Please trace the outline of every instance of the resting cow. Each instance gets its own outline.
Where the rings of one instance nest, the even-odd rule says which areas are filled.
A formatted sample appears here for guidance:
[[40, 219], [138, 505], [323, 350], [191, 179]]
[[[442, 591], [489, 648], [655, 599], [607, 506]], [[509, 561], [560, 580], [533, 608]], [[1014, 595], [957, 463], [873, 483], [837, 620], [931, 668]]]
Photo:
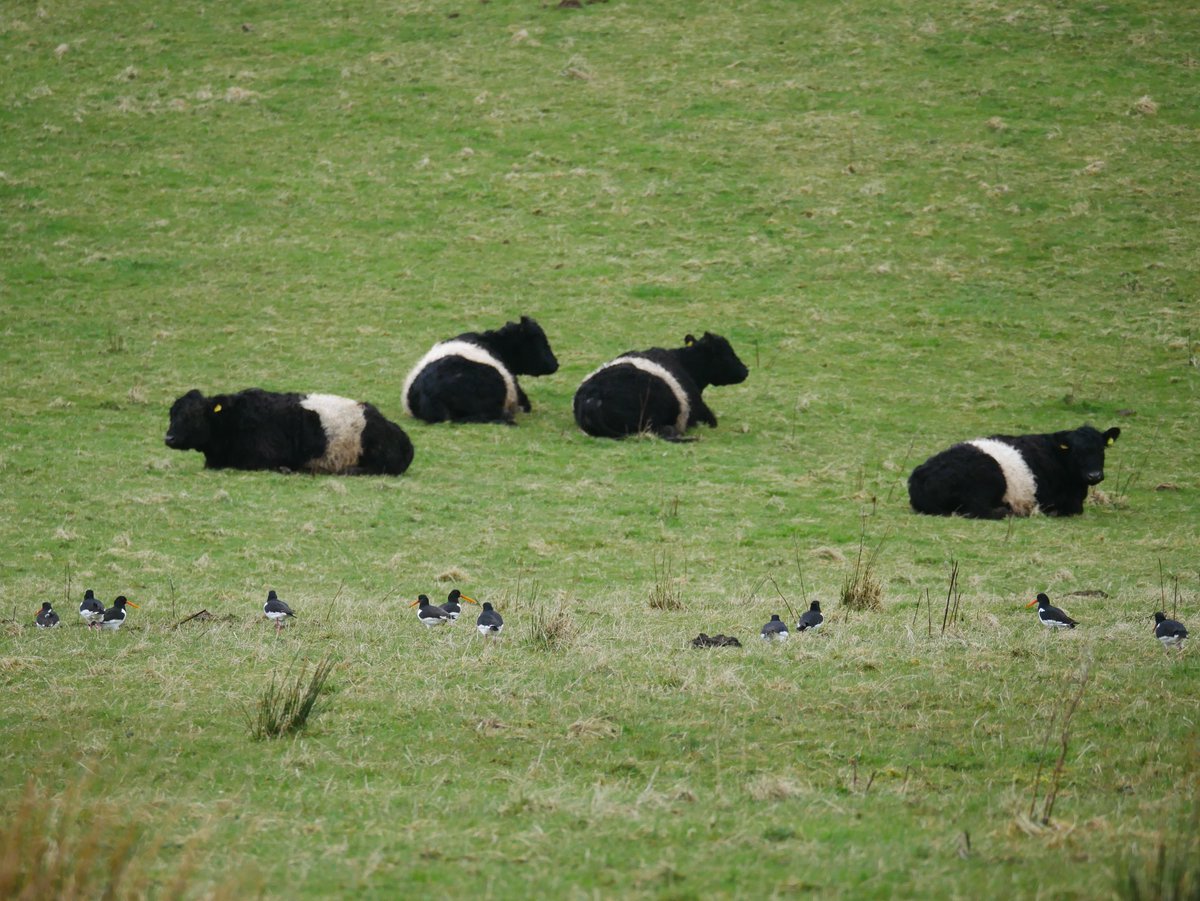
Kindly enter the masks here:
[[402, 428], [385, 418], [373, 405], [329, 394], [274, 393], [255, 388], [209, 397], [194, 389], [176, 400], [170, 411], [170, 425], [164, 442], [175, 450], [198, 450], [204, 454], [206, 469], [232, 468], [248, 470], [277, 469], [327, 474], [402, 474], [413, 460], [413, 445]]
[[540, 376], [557, 372], [558, 364], [544, 332], [535, 320], [524, 316], [517, 323], [509, 322], [499, 329], [480, 333], [469, 332], [437, 344], [419, 360], [406, 377], [402, 391], [404, 408], [410, 415], [428, 422], [488, 422], [513, 424], [517, 408], [529, 413], [532, 405], [516, 380], [516, 375]]
[[911, 506], [919, 513], [939, 515], [959, 514], [971, 518], [999, 519], [1012, 515], [1024, 516], [1036, 512], [1059, 516], [1080, 515], [1089, 487], [1102, 482], [1105, 451], [1121, 435], [1118, 427], [1102, 433], [1088, 424], [1072, 431], [1018, 436], [999, 435], [958, 444], [931, 457], [913, 471], [908, 481]]
[[683, 347], [670, 350], [659, 348], [627, 353], [605, 364], [584, 379], [574, 396], [574, 416], [580, 428], [591, 436], [616, 438], [646, 432], [674, 441], [687, 440], [684, 436], [690, 426], [701, 422], [715, 428], [718, 420], [702, 399], [702, 392], [708, 385], [728, 385], [742, 382], [748, 377], [748, 370], [725, 338], [707, 332], [698, 340], [688, 334]]

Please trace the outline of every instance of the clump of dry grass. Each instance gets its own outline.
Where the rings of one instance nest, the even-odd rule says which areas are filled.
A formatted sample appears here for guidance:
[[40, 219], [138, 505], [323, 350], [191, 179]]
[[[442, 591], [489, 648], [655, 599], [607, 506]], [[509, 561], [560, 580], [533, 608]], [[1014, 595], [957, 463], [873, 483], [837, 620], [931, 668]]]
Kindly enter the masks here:
[[650, 592], [649, 605], [652, 609], [665, 610], [680, 610], [685, 607], [680, 592], [679, 579], [674, 576], [671, 555], [665, 550], [654, 562], [654, 584]]
[[560, 605], [551, 610], [541, 606], [534, 609], [529, 621], [529, 627], [526, 638], [527, 644], [538, 650], [552, 650], [568, 645], [575, 635], [575, 624], [564, 608]]
[[[196, 897], [195, 877], [201, 863], [200, 843], [192, 840], [185, 845], [181, 860], [173, 866], [169, 883], [163, 885], [153, 873], [168, 834], [163, 828], [153, 829], [139, 819], [120, 814], [114, 805], [86, 800], [82, 784], [76, 783], [56, 796], [47, 795], [30, 780], [16, 806], [0, 818], [0, 897], [18, 899], [54, 898], [60, 901], [80, 901], [98, 898], [115, 899]], [[203, 893], [207, 898], [236, 898], [241, 894], [231, 882]]]
[[883, 586], [874, 573], [878, 555], [887, 536], [879, 542], [870, 554], [865, 554], [865, 525], [862, 533], [853, 571], [848, 575], [843, 583], [840, 596], [842, 605], [850, 610], [869, 611], [877, 611], [882, 610]]
[[1125, 862], [1118, 876], [1117, 895], [1129, 901], [1195, 901], [1200, 898], [1200, 800], [1193, 799], [1191, 817], [1171, 836], [1161, 836], [1151, 857], [1135, 855]]
[[270, 683], [254, 708], [245, 708], [243, 712], [252, 737], [256, 740], [294, 734], [304, 727], [314, 708], [318, 697], [334, 665], [331, 657], [327, 655], [314, 666], [310, 676], [307, 662], [301, 664], [298, 672], [293, 673], [292, 667], [281, 680], [273, 673]]

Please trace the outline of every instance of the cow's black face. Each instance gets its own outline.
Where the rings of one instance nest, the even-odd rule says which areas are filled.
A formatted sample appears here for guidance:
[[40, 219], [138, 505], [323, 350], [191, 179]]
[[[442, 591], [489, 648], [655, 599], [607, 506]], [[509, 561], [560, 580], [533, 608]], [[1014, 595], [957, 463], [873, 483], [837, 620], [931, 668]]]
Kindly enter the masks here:
[[520, 333], [520, 348], [521, 364], [520, 373], [535, 376], [551, 374], [557, 371], [559, 364], [552, 351], [544, 331], [536, 321], [523, 315], [518, 326]]
[[742, 383], [748, 376], [749, 370], [738, 357], [730, 344], [724, 337], [707, 332], [693, 345], [703, 349], [708, 367], [710, 384], [718, 386]]
[[179, 450], [200, 449], [207, 445], [211, 436], [211, 429], [209, 418], [213, 402], [205, 397], [197, 390], [192, 390], [175, 401], [171, 408], [169, 428], [164, 440], [168, 447]]
[[1077, 430], [1055, 433], [1054, 438], [1066, 466], [1074, 472], [1080, 481], [1088, 485], [1098, 485], [1104, 478], [1104, 461], [1106, 448], [1112, 445], [1120, 434], [1120, 428], [1112, 428], [1102, 433], [1090, 426], [1085, 425]]

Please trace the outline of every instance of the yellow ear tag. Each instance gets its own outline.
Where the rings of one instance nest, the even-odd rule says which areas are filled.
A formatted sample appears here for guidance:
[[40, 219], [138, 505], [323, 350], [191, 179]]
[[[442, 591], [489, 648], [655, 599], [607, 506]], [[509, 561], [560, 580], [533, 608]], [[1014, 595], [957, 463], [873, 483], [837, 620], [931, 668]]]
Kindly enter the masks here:
[[1069, 445], [1065, 444], [1059, 444], [1060, 450], [1065, 450], [1063, 451], [1069, 450]]
[[222, 405], [218, 404], [214, 406], [213, 411], [214, 413], [218, 413], [222, 411]]
[[1114, 443], [1114, 439], [1110, 437], [1110, 438], [1107, 439], [1106, 445], [1111, 447]]

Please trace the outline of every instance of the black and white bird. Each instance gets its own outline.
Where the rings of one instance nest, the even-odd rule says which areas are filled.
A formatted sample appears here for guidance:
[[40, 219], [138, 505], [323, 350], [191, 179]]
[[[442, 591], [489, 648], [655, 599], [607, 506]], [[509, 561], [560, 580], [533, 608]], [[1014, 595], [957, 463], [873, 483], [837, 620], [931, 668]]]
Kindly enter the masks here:
[[1078, 623], [1062, 610], [1051, 605], [1049, 598], [1045, 593], [1039, 593], [1035, 599], [1026, 605], [1026, 609], [1037, 604], [1039, 621], [1048, 629], [1073, 629]]
[[449, 615], [452, 621], [457, 621], [461, 613], [460, 600], [472, 604], [477, 604], [478, 602], [464, 595], [458, 589], [454, 589], [449, 593], [447, 602], [440, 607]]
[[136, 608], [139, 606], [127, 600], [122, 594], [115, 599], [112, 606], [104, 611], [103, 618], [98, 624], [101, 629], [115, 631], [120, 629], [126, 618], [126, 605]]
[[416, 601], [412, 602], [409, 607], [418, 606], [417, 616], [420, 622], [428, 628], [452, 622], [452, 616], [441, 607], [431, 604], [427, 596], [421, 593]]
[[477, 619], [477, 629], [479, 633], [486, 636], [491, 635], [497, 635], [502, 631], [504, 623], [500, 614], [494, 610], [493, 605], [489, 602], [482, 603], [482, 610]]
[[284, 601], [279, 599], [275, 590], [269, 590], [268, 595], [263, 607], [265, 617], [275, 623], [276, 631], [281, 631], [288, 618], [294, 618], [295, 614], [291, 607]]
[[38, 628], [52, 628], [58, 626], [60, 621], [59, 615], [53, 610], [50, 602], [43, 602], [40, 611], [36, 614], [35, 623]]
[[787, 639], [789, 635], [787, 626], [780, 618], [778, 614], [772, 614], [770, 621], [763, 625], [761, 629], [761, 638], [764, 640], [780, 640]]
[[103, 620], [105, 609], [102, 603], [95, 597], [92, 589], [86, 589], [79, 608], [79, 615], [90, 625], [98, 623]]
[[1155, 635], [1166, 651], [1173, 647], [1181, 649], [1188, 635], [1186, 628], [1179, 621], [1166, 618], [1165, 613], [1160, 611], [1154, 614], [1155, 624]]
[[802, 632], [809, 631], [814, 632], [820, 629], [824, 621], [823, 615], [820, 609], [820, 605], [819, 601], [813, 601], [810, 605], [810, 609], [802, 614], [797, 623], [797, 631]]

